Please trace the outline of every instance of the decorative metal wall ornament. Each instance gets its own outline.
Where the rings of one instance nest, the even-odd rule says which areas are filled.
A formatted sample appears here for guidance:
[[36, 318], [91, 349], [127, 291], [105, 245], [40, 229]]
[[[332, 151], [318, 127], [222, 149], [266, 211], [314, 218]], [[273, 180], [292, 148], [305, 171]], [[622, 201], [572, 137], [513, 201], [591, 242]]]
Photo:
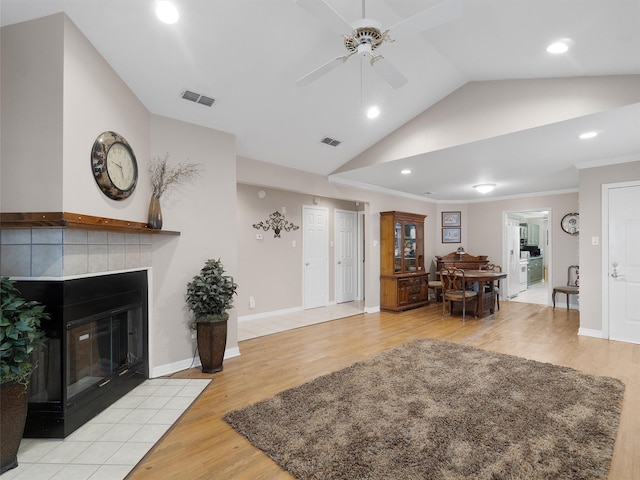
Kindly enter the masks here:
[[283, 230], [288, 231], [295, 230], [299, 229], [299, 226], [296, 226], [285, 219], [284, 215], [277, 211], [273, 212], [265, 222], [261, 222], [252, 226], [256, 229], [262, 229], [267, 232], [271, 228], [274, 232], [274, 238], [281, 238], [279, 233]]

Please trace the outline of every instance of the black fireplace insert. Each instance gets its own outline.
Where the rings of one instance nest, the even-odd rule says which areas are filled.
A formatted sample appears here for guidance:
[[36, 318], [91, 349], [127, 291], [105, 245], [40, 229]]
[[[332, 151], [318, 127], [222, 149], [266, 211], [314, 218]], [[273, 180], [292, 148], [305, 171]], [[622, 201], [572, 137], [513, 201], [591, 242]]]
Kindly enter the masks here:
[[43, 344], [32, 354], [38, 366], [32, 376], [28, 390], [29, 405], [24, 437], [64, 438], [148, 378], [148, 292], [146, 271], [130, 272], [58, 281], [19, 281], [17, 286], [25, 297], [42, 302], [52, 317], [40, 326], [45, 334]]

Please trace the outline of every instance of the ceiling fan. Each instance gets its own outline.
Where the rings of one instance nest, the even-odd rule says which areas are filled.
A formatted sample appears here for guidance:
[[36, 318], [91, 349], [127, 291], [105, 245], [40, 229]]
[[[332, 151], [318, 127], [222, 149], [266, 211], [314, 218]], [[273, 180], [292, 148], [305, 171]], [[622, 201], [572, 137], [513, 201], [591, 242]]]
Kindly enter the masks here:
[[392, 42], [403, 37], [409, 36], [445, 23], [460, 15], [460, 4], [454, 0], [446, 0], [432, 7], [383, 30], [379, 22], [365, 17], [365, 0], [362, 0], [362, 19], [351, 24], [324, 0], [296, 0], [297, 4], [304, 8], [310, 13], [322, 20], [335, 31], [344, 36], [344, 43], [347, 53], [332, 60], [300, 78], [294, 83], [299, 86], [306, 86], [332, 70], [355, 55], [368, 59], [371, 65], [393, 89], [401, 88], [408, 81], [406, 77], [382, 55], [374, 52], [385, 41]]

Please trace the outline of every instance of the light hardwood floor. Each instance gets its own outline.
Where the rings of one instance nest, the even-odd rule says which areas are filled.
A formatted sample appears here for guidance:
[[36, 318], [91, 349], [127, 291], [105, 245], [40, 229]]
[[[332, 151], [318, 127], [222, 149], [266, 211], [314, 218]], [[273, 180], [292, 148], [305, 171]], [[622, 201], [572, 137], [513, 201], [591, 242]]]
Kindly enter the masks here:
[[[576, 310], [556, 309], [542, 305], [513, 302], [501, 302], [501, 310], [493, 316], [483, 319], [468, 318], [464, 324], [456, 317], [440, 317], [441, 307], [437, 304], [401, 313], [363, 314], [240, 342], [241, 356], [225, 361], [224, 371], [211, 376], [215, 379], [172, 429], [140, 463], [127, 478], [134, 480], [159, 479], [215, 479], [236, 480], [293, 478], [220, 419], [225, 412], [245, 406], [316, 377], [339, 369], [415, 338], [434, 338], [574, 368], [589, 374], [611, 376], [621, 379], [626, 385], [622, 414], [609, 476], [611, 480], [640, 480], [640, 416], [637, 411], [640, 400], [640, 345], [636, 345], [578, 336], [579, 314]], [[211, 378], [195, 368], [173, 375], [179, 378]]]

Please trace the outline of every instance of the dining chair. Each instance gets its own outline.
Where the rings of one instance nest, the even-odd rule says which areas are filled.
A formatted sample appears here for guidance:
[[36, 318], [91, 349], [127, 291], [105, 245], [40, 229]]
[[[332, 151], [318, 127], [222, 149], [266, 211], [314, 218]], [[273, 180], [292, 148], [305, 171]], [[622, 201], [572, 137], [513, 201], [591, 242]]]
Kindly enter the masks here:
[[[498, 280], [493, 282], [493, 288], [497, 310], [500, 310], [499, 296], [500, 294], [500, 280]], [[499, 265], [497, 265], [490, 263], [480, 266], [480, 270], [492, 271], [497, 272], [502, 272], [502, 267]], [[484, 292], [491, 291], [492, 282], [487, 282], [485, 286]]]
[[568, 267], [568, 271], [567, 284], [563, 286], [558, 286], [553, 288], [552, 298], [553, 302], [553, 307], [555, 310], [556, 302], [556, 293], [562, 293], [566, 294], [567, 302], [567, 310], [569, 310], [569, 295], [579, 295], [579, 265], [572, 265]]
[[[435, 280], [428, 279], [428, 290], [434, 290], [435, 300], [437, 304], [441, 297], [442, 289], [442, 283], [438, 272], [436, 268], [435, 275]], [[437, 265], [434, 259], [433, 262], [433, 266], [436, 267]], [[431, 274], [428, 275], [431, 276]]]
[[442, 283], [441, 280], [428, 280], [428, 289], [434, 291], [434, 294], [436, 303], [438, 303], [438, 301], [441, 296], [442, 287]]
[[443, 268], [440, 272], [440, 277], [442, 289], [442, 297], [443, 303], [442, 316], [443, 318], [447, 302], [449, 304], [450, 314], [452, 314], [453, 308], [452, 302], [462, 302], [462, 320], [465, 321], [466, 305], [468, 301], [475, 301], [474, 310], [474, 317], [477, 317], [477, 297], [478, 293], [474, 291], [466, 289], [466, 282], [464, 270], [452, 267], [453, 268]]

